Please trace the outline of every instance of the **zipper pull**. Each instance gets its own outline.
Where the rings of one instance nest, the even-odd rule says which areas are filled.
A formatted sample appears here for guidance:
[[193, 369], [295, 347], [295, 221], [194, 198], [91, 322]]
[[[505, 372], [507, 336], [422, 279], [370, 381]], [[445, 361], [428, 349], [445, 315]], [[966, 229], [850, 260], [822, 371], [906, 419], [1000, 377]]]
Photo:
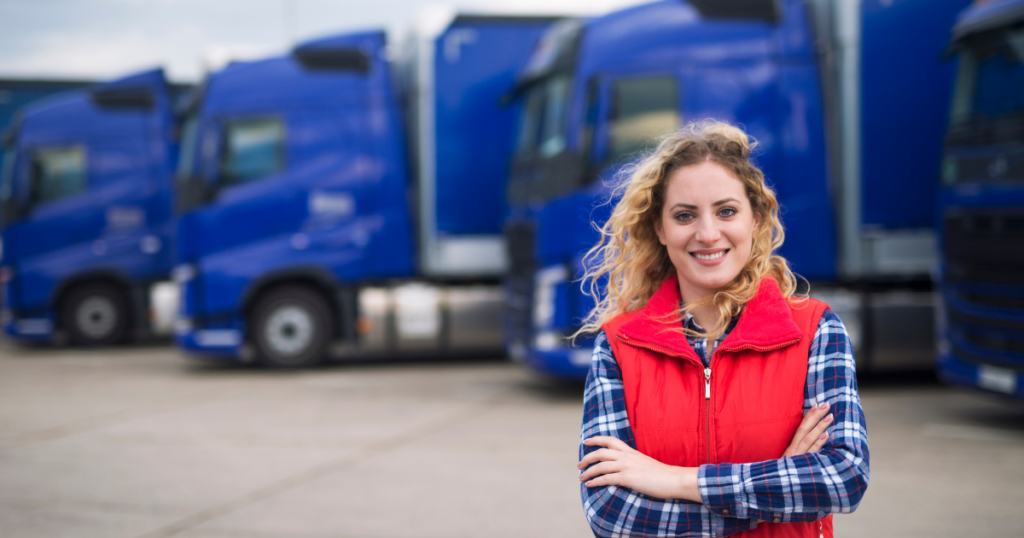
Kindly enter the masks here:
[[711, 371], [710, 367], [704, 368], [705, 380], [705, 398], [710, 400], [710, 394], [711, 384], [710, 386]]
[[820, 520], [819, 523], [819, 536], [820, 538], [824, 538], [823, 529], [823, 524]]

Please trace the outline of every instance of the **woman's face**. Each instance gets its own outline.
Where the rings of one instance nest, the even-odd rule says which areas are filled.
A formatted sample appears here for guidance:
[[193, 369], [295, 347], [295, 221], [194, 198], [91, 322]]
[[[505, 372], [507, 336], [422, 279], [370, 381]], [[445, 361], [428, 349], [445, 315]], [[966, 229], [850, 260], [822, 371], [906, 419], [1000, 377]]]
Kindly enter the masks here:
[[677, 169], [669, 178], [661, 215], [655, 224], [655, 230], [676, 269], [684, 302], [688, 304], [700, 300], [732, 281], [740, 272], [750, 257], [753, 236], [760, 219], [753, 212], [742, 183], [723, 167], [715, 163], [706, 162]]

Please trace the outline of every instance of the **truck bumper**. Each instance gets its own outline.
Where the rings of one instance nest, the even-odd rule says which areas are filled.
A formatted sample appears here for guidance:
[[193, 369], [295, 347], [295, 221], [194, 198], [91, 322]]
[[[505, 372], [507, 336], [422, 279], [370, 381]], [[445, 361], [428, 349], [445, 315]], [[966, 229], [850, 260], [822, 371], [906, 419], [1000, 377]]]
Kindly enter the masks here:
[[522, 356], [523, 361], [530, 367], [547, 375], [563, 379], [585, 379], [591, 367], [592, 349], [588, 348], [562, 346], [547, 350], [539, 350], [535, 348], [528, 348]]
[[1024, 372], [1014, 369], [980, 364], [962, 359], [951, 352], [940, 352], [938, 356], [937, 371], [939, 378], [946, 383], [1016, 398], [1024, 401]]
[[243, 347], [245, 335], [239, 323], [226, 324], [221, 327], [206, 327], [196, 328], [189, 320], [185, 319], [177, 322], [175, 329], [175, 341], [181, 350], [189, 354], [212, 359], [235, 360], [239, 361], [243, 360]]
[[54, 316], [50, 314], [41, 315], [29, 318], [16, 318], [7, 311], [3, 315], [3, 331], [8, 338], [14, 341], [26, 343], [52, 343], [55, 329]]

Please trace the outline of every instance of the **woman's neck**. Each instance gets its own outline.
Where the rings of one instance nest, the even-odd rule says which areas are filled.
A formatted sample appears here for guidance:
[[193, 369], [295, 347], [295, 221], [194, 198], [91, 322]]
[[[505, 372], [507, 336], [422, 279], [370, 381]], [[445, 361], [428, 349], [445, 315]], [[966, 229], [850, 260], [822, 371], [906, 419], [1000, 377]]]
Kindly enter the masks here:
[[697, 325], [705, 329], [707, 329], [715, 326], [719, 320], [720, 314], [718, 310], [711, 303], [714, 294], [714, 290], [708, 290], [699, 288], [695, 289], [686, 289], [691, 287], [684, 285], [684, 280], [680, 276], [679, 281], [680, 294], [684, 306], [687, 306], [706, 301], [707, 305], [694, 308], [689, 311]]
[[689, 311], [697, 325], [706, 330], [716, 325], [719, 319], [720, 315], [717, 309], [713, 306], [700, 306]]

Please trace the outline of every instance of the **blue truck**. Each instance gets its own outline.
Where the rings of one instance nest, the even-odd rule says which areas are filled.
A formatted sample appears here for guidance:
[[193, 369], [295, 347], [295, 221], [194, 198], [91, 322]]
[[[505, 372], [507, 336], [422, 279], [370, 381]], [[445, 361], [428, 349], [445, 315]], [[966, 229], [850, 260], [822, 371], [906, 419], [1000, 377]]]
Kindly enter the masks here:
[[4, 250], [0, 278], [3, 288], [2, 326], [8, 337], [21, 342], [99, 344], [119, 343], [134, 335], [151, 334], [156, 328], [150, 317], [153, 296], [169, 289], [172, 264], [172, 176], [176, 153], [173, 99], [182, 88], [169, 85], [161, 70], [152, 70], [45, 99], [22, 109], [5, 137], [4, 167], [0, 190]]
[[501, 223], [507, 211], [504, 192], [516, 122], [516, 108], [500, 107], [500, 98], [522, 69], [552, 18], [456, 15], [421, 23], [403, 43], [388, 44], [383, 32], [353, 33], [306, 42], [283, 57], [231, 64], [208, 77], [186, 108], [177, 178], [178, 243], [174, 277], [180, 288], [181, 310], [175, 333], [180, 348], [196, 356], [290, 367], [309, 365], [328, 357], [383, 356], [502, 351], [500, 278], [507, 266]]
[[603, 222], [610, 210], [608, 185], [623, 165], [651, 146], [653, 139], [690, 121], [713, 118], [740, 124], [760, 143], [756, 159], [780, 197], [787, 237], [782, 252], [797, 273], [810, 281], [812, 295], [827, 301], [846, 323], [857, 350], [858, 368], [878, 370], [933, 366], [934, 273], [937, 262], [934, 211], [953, 67], [942, 59], [954, 19], [967, 0], [666, 0], [630, 8], [593, 19], [564, 21], [548, 32], [506, 100], [522, 104], [523, 112], [509, 179], [510, 216], [505, 225], [511, 265], [505, 287], [507, 349], [512, 356], [545, 373], [570, 379], [586, 376], [591, 350], [587, 341], [567, 342], [593, 304], [578, 284], [585, 252], [599, 239], [591, 222]]
[[956, 56], [958, 68], [945, 143], [938, 217], [941, 239], [940, 305], [938, 320], [938, 374], [944, 382], [1024, 399], [1024, 193], [1024, 0], [1008, 0], [1000, 2], [979, 2], [961, 14], [951, 32], [950, 54]]

